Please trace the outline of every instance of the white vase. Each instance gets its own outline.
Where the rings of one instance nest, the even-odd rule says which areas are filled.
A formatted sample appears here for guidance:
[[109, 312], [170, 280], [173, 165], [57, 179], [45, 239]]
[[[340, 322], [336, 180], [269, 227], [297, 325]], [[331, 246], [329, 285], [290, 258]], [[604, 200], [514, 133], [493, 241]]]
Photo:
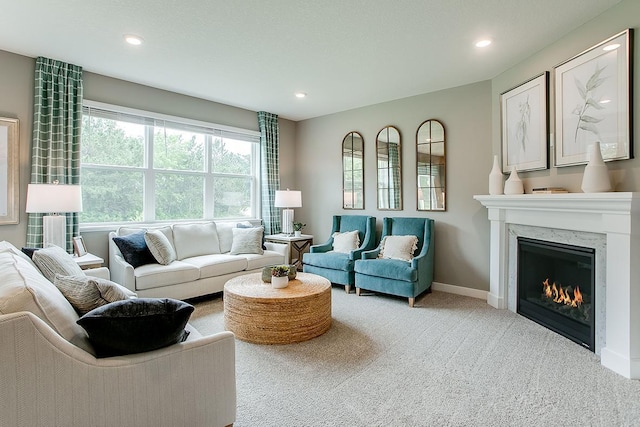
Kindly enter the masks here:
[[585, 168], [581, 188], [584, 193], [606, 192], [611, 190], [612, 188], [607, 166], [603, 160], [600, 148], [600, 142], [596, 142], [589, 146], [588, 155], [588, 163]]
[[289, 282], [288, 276], [279, 277], [275, 276], [273, 276], [271, 280], [271, 284], [273, 289], [279, 289], [284, 288], [288, 286], [288, 280]]
[[512, 166], [512, 168], [510, 176], [505, 183], [504, 188], [504, 194], [508, 195], [523, 194], [524, 190], [523, 183], [519, 177], [515, 166]]
[[301, 232], [300, 230], [296, 230], [295, 232], [294, 230], [294, 237], [301, 237]]
[[498, 156], [494, 154], [493, 165], [492, 169], [489, 175], [489, 195], [503, 195], [503, 174], [498, 160]]

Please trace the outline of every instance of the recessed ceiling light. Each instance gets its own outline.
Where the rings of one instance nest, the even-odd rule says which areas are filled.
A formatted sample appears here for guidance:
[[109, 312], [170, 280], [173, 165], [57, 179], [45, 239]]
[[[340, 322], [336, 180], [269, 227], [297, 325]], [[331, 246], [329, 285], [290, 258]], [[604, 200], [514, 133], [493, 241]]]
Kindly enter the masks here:
[[492, 42], [491, 40], [487, 39], [482, 39], [484, 40], [480, 40], [475, 43], [475, 46], [481, 48], [489, 46]]
[[124, 37], [126, 42], [132, 45], [133, 45], [137, 46], [142, 44], [143, 40], [141, 37], [133, 35], [125, 35]]
[[296, 92], [295, 95], [297, 98], [304, 98], [308, 95], [306, 93], [302, 92]]
[[604, 47], [603, 48], [604, 51], [609, 51], [614, 50], [620, 47], [620, 44], [612, 44]]

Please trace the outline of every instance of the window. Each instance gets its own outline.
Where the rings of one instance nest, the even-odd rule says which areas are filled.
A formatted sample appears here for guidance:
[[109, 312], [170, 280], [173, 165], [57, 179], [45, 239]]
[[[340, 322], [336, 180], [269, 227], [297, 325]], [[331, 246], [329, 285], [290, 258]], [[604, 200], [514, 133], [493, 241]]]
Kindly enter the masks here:
[[86, 101], [83, 107], [83, 122], [81, 152], [81, 181], [83, 189], [83, 210], [79, 221], [84, 224], [163, 221], [196, 219], [259, 218], [259, 132], [238, 129]]

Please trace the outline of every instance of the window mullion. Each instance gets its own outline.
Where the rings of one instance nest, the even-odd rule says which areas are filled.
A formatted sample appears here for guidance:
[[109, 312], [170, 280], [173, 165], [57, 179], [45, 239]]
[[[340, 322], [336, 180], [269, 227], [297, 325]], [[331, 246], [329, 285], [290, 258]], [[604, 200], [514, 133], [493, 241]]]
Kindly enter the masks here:
[[155, 221], [155, 172], [153, 168], [154, 130], [154, 126], [147, 125], [145, 128], [145, 163], [144, 184], [144, 188], [143, 192], [144, 196], [143, 211], [143, 218], [145, 222]]
[[205, 178], [203, 199], [204, 201], [204, 218], [214, 218], [214, 201], [212, 196], [214, 193], [214, 183], [212, 159], [212, 152], [213, 136], [208, 134], [205, 136]]

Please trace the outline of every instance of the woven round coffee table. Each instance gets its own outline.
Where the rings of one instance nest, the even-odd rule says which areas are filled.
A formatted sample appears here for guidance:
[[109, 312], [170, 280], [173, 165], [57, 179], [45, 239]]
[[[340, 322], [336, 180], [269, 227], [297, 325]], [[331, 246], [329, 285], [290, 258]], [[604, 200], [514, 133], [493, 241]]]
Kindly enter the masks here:
[[297, 273], [296, 279], [289, 281], [287, 288], [273, 289], [270, 283], [266, 283], [261, 280], [261, 272], [236, 277], [228, 281], [224, 287], [224, 312], [225, 328], [235, 334], [238, 339], [256, 344], [287, 344], [309, 340], [326, 332], [331, 327], [331, 283], [323, 277], [308, 273]]

